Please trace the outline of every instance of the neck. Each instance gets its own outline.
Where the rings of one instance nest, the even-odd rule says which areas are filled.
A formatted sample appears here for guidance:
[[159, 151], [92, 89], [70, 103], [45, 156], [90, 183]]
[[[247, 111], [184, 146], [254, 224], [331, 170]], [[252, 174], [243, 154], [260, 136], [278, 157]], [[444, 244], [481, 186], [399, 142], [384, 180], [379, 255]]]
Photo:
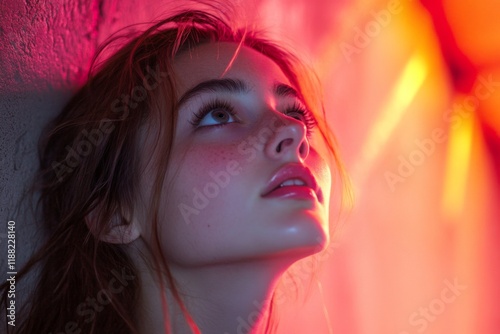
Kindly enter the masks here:
[[[272, 296], [278, 280], [290, 264], [251, 261], [247, 262], [204, 267], [186, 268], [171, 266], [170, 270], [177, 284], [176, 288], [189, 314], [202, 334], [259, 333], [264, 333], [267, 325]], [[157, 277], [143, 264], [139, 269], [141, 277], [141, 300], [139, 306], [139, 315], [140, 333], [164, 333], [164, 310], [162, 306], [161, 289]], [[175, 299], [171, 289], [165, 288], [169, 322], [173, 333], [192, 333], [185, 316]]]

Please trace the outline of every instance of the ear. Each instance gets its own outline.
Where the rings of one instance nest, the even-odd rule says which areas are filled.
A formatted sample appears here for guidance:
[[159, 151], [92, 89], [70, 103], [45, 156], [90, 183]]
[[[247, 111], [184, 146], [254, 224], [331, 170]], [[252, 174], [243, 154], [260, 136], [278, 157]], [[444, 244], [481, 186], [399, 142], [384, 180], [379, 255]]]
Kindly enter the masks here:
[[139, 224], [135, 219], [129, 220], [118, 216], [117, 212], [107, 224], [102, 232], [99, 232], [98, 224], [103, 223], [99, 221], [97, 214], [91, 213], [86, 218], [86, 224], [92, 234], [101, 241], [113, 244], [127, 244], [133, 242], [141, 236], [141, 230]]
[[133, 222], [129, 222], [128, 224], [122, 224], [109, 227], [111, 228], [107, 232], [100, 236], [100, 240], [106, 242], [114, 244], [127, 244], [132, 242], [139, 238], [141, 234], [137, 224]]

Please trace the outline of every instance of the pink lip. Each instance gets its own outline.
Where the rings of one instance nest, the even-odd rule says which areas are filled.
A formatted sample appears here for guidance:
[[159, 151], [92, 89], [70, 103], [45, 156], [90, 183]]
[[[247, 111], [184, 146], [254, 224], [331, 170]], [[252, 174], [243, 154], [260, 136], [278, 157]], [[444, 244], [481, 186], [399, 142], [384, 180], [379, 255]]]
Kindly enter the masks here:
[[[277, 170], [268, 182], [267, 185], [261, 195], [262, 197], [285, 198], [311, 200], [317, 200], [322, 203], [323, 201], [323, 197], [322, 192], [314, 176], [308, 168], [300, 164], [294, 163], [290, 163]], [[293, 185], [281, 187], [279, 185], [288, 180], [292, 180], [293, 179], [297, 179], [301, 180], [306, 184], [302, 185]]]

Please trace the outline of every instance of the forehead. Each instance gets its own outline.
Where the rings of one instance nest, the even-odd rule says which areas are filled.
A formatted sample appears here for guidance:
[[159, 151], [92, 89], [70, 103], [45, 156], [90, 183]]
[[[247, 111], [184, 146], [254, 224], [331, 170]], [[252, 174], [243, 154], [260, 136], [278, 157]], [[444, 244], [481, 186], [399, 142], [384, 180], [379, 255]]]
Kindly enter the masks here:
[[173, 64], [174, 70], [180, 82], [179, 92], [180, 94], [199, 83], [208, 80], [227, 77], [241, 79], [250, 83], [251, 87], [257, 84], [269, 87], [276, 82], [284, 83], [290, 85], [289, 81], [280, 68], [275, 62], [266, 56], [246, 46], [241, 46], [238, 50], [238, 44], [225, 42], [214, 42], [200, 45], [188, 51], [183, 52], [177, 56]]

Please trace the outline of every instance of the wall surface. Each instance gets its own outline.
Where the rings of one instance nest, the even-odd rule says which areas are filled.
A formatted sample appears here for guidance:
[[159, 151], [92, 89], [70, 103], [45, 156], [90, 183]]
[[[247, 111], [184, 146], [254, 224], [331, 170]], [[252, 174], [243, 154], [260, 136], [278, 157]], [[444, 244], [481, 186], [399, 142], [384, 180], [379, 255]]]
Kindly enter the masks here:
[[[499, 147], [500, 63], [493, 20], [488, 31], [493, 43], [486, 38], [476, 45], [478, 34], [465, 31], [459, 44], [468, 54], [479, 57], [476, 66], [481, 68], [470, 91], [455, 91], [443, 42], [443, 34], [436, 22], [436, 12], [431, 16], [418, 2], [407, 0], [370, 0], [344, 1], [260, 0], [238, 2], [242, 12], [275, 32], [275, 36], [298, 49], [302, 55], [314, 62], [325, 87], [325, 102], [330, 123], [336, 132], [356, 193], [356, 205], [344, 222], [339, 244], [335, 243], [323, 259], [320, 281], [323, 285], [323, 294], [314, 286], [307, 304], [293, 303], [284, 305], [280, 333], [328, 333], [328, 322], [336, 334], [497, 333], [500, 323], [500, 313], [495, 309], [500, 293], [499, 227], [499, 159], [491, 147]], [[59, 112], [74, 91], [83, 82], [96, 47], [115, 31], [129, 24], [150, 21], [175, 6], [167, 1], [68, 0], [36, 1], [3, 0], [0, 4], [0, 268], [3, 281], [7, 250], [5, 227], [10, 219], [16, 222], [18, 268], [42, 237], [23, 206], [17, 204], [37, 167], [36, 143], [43, 126]], [[475, 20], [484, 23], [483, 17], [498, 10], [453, 7], [453, 1], [443, 1], [456, 30], [467, 29], [460, 22]], [[495, 80], [488, 99], [479, 99], [475, 91], [485, 77]], [[485, 124], [493, 129], [489, 145], [483, 133]], [[307, 280], [301, 281], [301, 288], [307, 289]], [[297, 270], [308, 268], [299, 262]], [[472, 6], [473, 1], [459, 2]], [[465, 108], [471, 100], [475, 106]]]
[[[97, 1], [88, 5], [89, 1], [61, 1], [45, 2], [1, 1], [0, 6], [0, 175], [0, 223], [2, 227], [0, 237], [1, 254], [6, 254], [6, 233], [4, 228], [9, 220], [16, 221], [17, 251], [17, 261], [18, 267], [32, 250], [39, 233], [32, 225], [33, 219], [26, 213], [26, 205], [18, 207], [19, 200], [32, 179], [37, 166], [37, 140], [42, 129], [49, 119], [56, 115], [84, 77], [96, 44], [98, 23], [100, 18]], [[6, 256], [1, 255], [0, 260], [3, 269]]]

